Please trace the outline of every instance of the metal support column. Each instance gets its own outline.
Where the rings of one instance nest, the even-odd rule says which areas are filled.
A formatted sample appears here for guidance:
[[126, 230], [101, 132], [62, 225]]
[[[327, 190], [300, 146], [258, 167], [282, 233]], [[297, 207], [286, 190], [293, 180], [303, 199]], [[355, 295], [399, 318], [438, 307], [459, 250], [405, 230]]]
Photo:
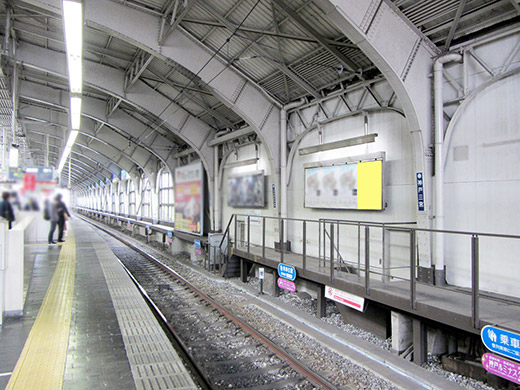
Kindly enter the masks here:
[[321, 318], [326, 316], [326, 306], [325, 289], [325, 285], [320, 285], [317, 292], [317, 318]]
[[247, 219], [247, 253], [250, 253], [250, 235], [251, 231], [250, 226], [250, 216], [248, 216]]
[[419, 365], [423, 363], [427, 360], [427, 333], [425, 324], [421, 320], [417, 319], [413, 319], [413, 362]]
[[415, 244], [416, 240], [416, 231], [412, 229], [410, 232], [410, 300], [412, 309], [415, 310], [416, 308], [416, 268], [415, 264], [416, 252], [416, 248]]
[[330, 227], [330, 280], [331, 284], [333, 283], [334, 279], [334, 226], [331, 222]]
[[479, 306], [479, 237], [476, 235], [472, 235], [471, 241], [472, 243], [471, 257], [472, 263], [471, 271], [472, 285], [472, 324], [475, 329], [480, 329]]
[[365, 285], [366, 295], [370, 295], [370, 240], [369, 242], [370, 236], [370, 230], [369, 226], [365, 226]]
[[303, 248], [303, 249], [302, 265], [304, 273], [306, 270], [306, 256], [307, 258], [306, 249], [306, 221], [303, 221], [303, 244], [302, 242]]
[[361, 261], [361, 246], [360, 242], [361, 240], [360, 236], [361, 228], [360, 222], [358, 222], [357, 230], [358, 246], [358, 259], [357, 257], [358, 263], [357, 271], [358, 273], [358, 277], [362, 276], [361, 275], [361, 267], [360, 269]]
[[244, 259], [240, 259], [240, 276], [241, 280], [243, 283], [247, 283], [247, 261]]
[[281, 261], [283, 264], [284, 259], [284, 244], [283, 240], [284, 234], [284, 220], [282, 219], [280, 219], [280, 263]]
[[279, 297], [280, 295], [280, 288], [278, 287], [277, 278], [278, 280], [277, 272], [275, 269], [273, 272], [273, 280], [274, 294], [272, 294], [276, 297]]
[[265, 242], [266, 236], [265, 238], [266, 232], [266, 219], [264, 216], [262, 219], [262, 258], [264, 262], [266, 258], [265, 255]]

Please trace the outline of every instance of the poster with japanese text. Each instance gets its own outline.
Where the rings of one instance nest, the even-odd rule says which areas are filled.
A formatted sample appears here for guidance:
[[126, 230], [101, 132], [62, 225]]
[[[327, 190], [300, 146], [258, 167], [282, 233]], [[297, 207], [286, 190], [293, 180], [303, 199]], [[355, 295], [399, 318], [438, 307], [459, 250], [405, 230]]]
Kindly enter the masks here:
[[198, 163], [180, 167], [175, 169], [175, 229], [181, 231], [199, 235], [203, 235], [203, 168], [202, 163]]

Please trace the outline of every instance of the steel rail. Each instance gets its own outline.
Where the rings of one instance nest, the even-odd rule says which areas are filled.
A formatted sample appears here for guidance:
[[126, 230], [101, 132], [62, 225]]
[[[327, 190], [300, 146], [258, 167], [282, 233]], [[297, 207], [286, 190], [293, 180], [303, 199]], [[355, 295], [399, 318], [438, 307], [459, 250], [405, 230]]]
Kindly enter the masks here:
[[[154, 263], [183, 284], [200, 297], [211, 305], [222, 315], [237, 325], [270, 349], [274, 353], [280, 358], [288, 363], [290, 367], [308, 380], [314, 385], [326, 390], [337, 390], [337, 387], [327, 381], [327, 380], [311, 370], [292, 356], [282, 348], [273, 342], [259, 331], [255, 329], [232, 313], [232, 311], [226, 308], [204, 293], [175, 271], [150, 254], [120, 236], [92, 221], [87, 218], [80, 215], [79, 218], [108, 234], [145, 257]], [[132, 278], [137, 284], [140, 290], [144, 290], [132, 276]], [[170, 326], [167, 327], [176, 334]], [[153, 307], [156, 307], [154, 303]], [[197, 367], [193, 361], [193, 364]]]

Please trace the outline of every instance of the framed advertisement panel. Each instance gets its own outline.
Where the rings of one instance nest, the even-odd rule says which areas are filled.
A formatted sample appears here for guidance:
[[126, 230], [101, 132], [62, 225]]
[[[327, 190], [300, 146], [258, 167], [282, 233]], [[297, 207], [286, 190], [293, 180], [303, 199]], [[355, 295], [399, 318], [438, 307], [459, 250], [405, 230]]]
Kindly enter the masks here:
[[227, 203], [229, 207], [234, 207], [260, 208], [265, 206], [264, 171], [258, 171], [247, 174], [228, 177], [228, 199]]
[[383, 160], [370, 161], [305, 168], [305, 195], [304, 206], [308, 208], [343, 209], [366, 210], [383, 210]]
[[201, 162], [181, 167], [175, 169], [175, 230], [198, 235], [203, 235], [203, 229], [204, 183], [204, 170]]

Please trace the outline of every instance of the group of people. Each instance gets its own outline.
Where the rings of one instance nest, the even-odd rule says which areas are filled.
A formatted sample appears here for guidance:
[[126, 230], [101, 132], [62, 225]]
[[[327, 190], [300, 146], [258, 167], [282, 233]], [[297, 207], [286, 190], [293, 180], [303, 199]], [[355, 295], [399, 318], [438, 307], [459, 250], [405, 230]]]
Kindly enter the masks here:
[[[48, 236], [48, 242], [50, 245], [55, 244], [58, 242], [64, 242], [64, 233], [66, 222], [71, 216], [65, 204], [62, 199], [62, 194], [57, 194], [52, 201], [46, 200], [44, 211], [44, 219], [50, 221], [50, 230]], [[2, 192], [2, 200], [0, 203], [0, 217], [4, 218], [8, 223], [8, 228], [12, 229], [12, 224], [15, 220], [15, 214], [10, 199], [12, 194], [8, 192]], [[57, 241], [54, 241], [54, 233], [58, 226], [58, 237]], [[37, 210], [34, 207], [33, 210]]]

